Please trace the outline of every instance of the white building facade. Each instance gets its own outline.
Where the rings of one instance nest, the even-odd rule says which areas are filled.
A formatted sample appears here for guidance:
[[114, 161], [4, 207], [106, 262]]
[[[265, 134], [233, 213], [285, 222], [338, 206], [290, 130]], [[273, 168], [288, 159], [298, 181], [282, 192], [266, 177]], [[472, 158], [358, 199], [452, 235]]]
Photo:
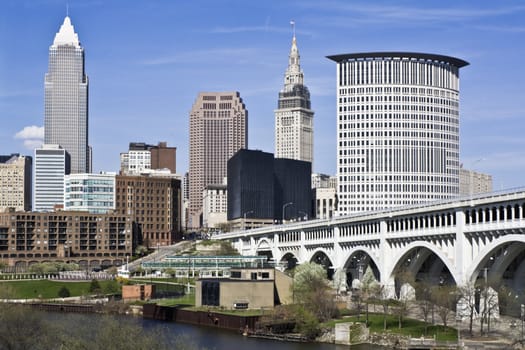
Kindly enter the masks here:
[[300, 66], [300, 58], [295, 35], [293, 35], [292, 44], [289, 56], [289, 63], [285, 74], [284, 85], [284, 89], [279, 93], [278, 108], [274, 111], [275, 115], [275, 158], [283, 158], [313, 162], [313, 121], [314, 113], [311, 109], [310, 94], [308, 89], [304, 84], [304, 75]]
[[314, 217], [317, 219], [328, 219], [334, 217], [337, 210], [337, 177], [326, 174], [314, 173], [311, 178], [312, 180], [312, 189], [313, 203]]
[[66, 150], [58, 145], [50, 145], [44, 144], [41, 148], [35, 149], [34, 176], [34, 211], [53, 211], [56, 205], [62, 206], [64, 201], [64, 176], [70, 173], [70, 157]]
[[336, 55], [327, 57], [337, 63], [337, 147], [338, 215], [378, 210], [455, 197], [459, 192], [459, 69], [469, 64], [461, 59], [440, 55], [403, 52], [378, 52]]
[[223, 184], [221, 185], [208, 185], [203, 191], [203, 227], [208, 228], [218, 228], [220, 224], [228, 223], [227, 216], [227, 185]]
[[87, 173], [83, 174], [76, 174], [66, 175], [64, 181], [64, 210], [84, 211], [95, 214], [104, 214], [115, 209], [115, 173], [110, 173], [92, 174]]

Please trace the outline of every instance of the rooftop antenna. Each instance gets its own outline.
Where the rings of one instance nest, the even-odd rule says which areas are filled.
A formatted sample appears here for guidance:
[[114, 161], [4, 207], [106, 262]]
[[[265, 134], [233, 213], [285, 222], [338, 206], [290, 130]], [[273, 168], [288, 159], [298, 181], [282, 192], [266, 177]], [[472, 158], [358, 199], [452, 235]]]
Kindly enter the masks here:
[[69, 1], [66, 1], [66, 16], [69, 17]]
[[292, 20], [291, 19], [290, 24], [292, 27], [293, 34], [293, 38], [295, 38], [295, 22], [296, 21]]

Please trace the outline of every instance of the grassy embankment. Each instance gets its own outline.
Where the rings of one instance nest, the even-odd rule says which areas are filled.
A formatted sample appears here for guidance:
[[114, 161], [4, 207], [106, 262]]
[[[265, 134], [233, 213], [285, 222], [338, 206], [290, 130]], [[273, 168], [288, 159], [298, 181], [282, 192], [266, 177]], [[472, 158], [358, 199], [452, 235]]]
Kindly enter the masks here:
[[[380, 333], [387, 332], [417, 338], [423, 336], [427, 338], [435, 337], [439, 341], [457, 341], [457, 329], [449, 327], [444, 327], [441, 325], [427, 325], [427, 332], [425, 335], [425, 323], [421, 321], [413, 319], [405, 318], [402, 323], [402, 328], [398, 328], [398, 318], [395, 316], [387, 316], [387, 324], [386, 331], [384, 331], [383, 316], [382, 314], [369, 314], [369, 327], [371, 333]], [[355, 316], [342, 318], [344, 319], [333, 320], [324, 324], [328, 327], [333, 327], [335, 323], [348, 322], [358, 322], [365, 323], [365, 316], [361, 315], [359, 319]]]
[[[66, 282], [62, 281], [40, 280], [30, 280], [28, 281], [6, 281], [0, 283], [0, 287], [5, 287], [6, 290], [9, 290], [8, 297], [12, 299], [34, 299], [39, 298], [43, 299], [58, 298], [58, 292], [62, 287], [66, 287], [69, 291], [71, 297], [93, 294], [89, 292], [91, 281]], [[114, 283], [114, 281], [98, 281], [102, 290], [110, 283]]]

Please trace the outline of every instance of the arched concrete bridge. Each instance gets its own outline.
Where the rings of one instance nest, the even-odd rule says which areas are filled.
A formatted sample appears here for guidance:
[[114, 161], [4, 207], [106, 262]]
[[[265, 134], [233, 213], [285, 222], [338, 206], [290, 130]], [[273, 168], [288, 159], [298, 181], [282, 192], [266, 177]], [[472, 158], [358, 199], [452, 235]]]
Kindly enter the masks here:
[[486, 276], [489, 282], [495, 284], [503, 283], [514, 290], [523, 292], [525, 288], [525, 188], [503, 192], [472, 196], [404, 208], [339, 217], [328, 220], [313, 220], [216, 235], [214, 239], [230, 240], [242, 255], [267, 255], [280, 263], [299, 264], [310, 261], [320, 263], [327, 267], [329, 274], [342, 269], [349, 281], [360, 277], [368, 266], [383, 286], [394, 287], [396, 275], [409, 273], [417, 279], [426, 279], [431, 282], [464, 285]]

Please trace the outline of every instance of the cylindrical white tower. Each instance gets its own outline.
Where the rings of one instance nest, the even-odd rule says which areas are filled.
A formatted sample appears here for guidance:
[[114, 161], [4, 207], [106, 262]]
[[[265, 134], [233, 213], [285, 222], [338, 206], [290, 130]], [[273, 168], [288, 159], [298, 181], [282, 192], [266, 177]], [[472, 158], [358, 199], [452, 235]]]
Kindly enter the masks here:
[[460, 59], [440, 55], [404, 52], [377, 52], [336, 55], [327, 57], [337, 63], [337, 166], [338, 188], [338, 214], [342, 215], [360, 212], [379, 210], [454, 197], [459, 194], [459, 68], [466, 66], [467, 62]]

